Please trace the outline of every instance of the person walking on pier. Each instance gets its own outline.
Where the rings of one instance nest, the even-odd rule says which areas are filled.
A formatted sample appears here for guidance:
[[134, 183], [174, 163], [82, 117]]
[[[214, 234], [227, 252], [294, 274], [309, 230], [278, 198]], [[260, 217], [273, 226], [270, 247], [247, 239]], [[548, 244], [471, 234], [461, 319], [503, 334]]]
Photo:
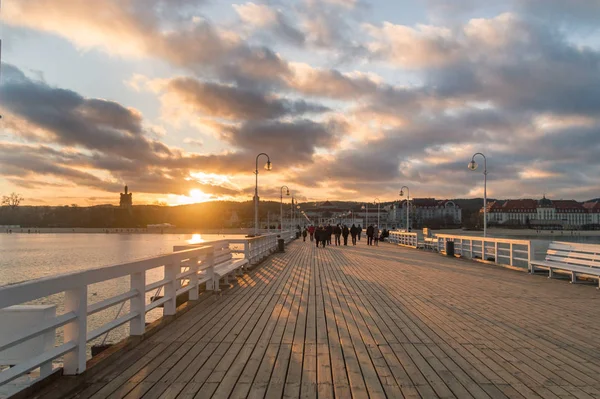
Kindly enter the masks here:
[[355, 247], [357, 243], [358, 228], [353, 224], [350, 229], [350, 233], [352, 237], [352, 243]]
[[333, 230], [333, 231], [335, 238], [335, 245], [337, 246], [341, 245], [341, 241], [340, 239], [342, 232], [342, 230], [339, 224], [337, 224]]
[[373, 245], [373, 239], [374, 229], [372, 225], [369, 225], [366, 230], [367, 239], [367, 243], [369, 246]]
[[316, 228], [314, 232], [314, 238], [316, 243], [316, 247], [318, 248], [324, 234], [324, 231], [323, 231], [321, 226], [320, 226]]
[[331, 244], [331, 235], [328, 231], [327, 227], [322, 227], [321, 234], [321, 242], [324, 249], [326, 246]]
[[374, 245], [377, 246], [378, 246], [379, 238], [379, 229], [377, 225], [375, 225], [373, 229], [373, 233]]
[[302, 233], [303, 238], [303, 242], [306, 242], [306, 238], [308, 234], [307, 228], [304, 228], [303, 232]]
[[342, 230], [342, 234], [344, 241], [344, 246], [347, 246], [348, 244], [348, 237], [350, 232], [349, 231], [348, 227], [345, 225], [344, 224]]
[[315, 226], [311, 225], [312, 226], [309, 226], [308, 230], [310, 237], [310, 241], [312, 242], [314, 238], [315, 230]]
[[327, 245], [331, 245], [331, 238], [333, 234], [333, 227], [329, 224], [328, 224], [325, 229], [325, 231], [326, 241]]
[[361, 225], [359, 224], [357, 228], [358, 240], [359, 242], [361, 239], [361, 235], [363, 230]]

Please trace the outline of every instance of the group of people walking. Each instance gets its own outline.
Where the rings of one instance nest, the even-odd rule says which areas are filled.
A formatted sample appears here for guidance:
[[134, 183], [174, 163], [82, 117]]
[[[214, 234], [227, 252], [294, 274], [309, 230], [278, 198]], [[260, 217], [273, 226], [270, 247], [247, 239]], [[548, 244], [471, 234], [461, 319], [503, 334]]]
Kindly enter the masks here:
[[[335, 246], [341, 246], [343, 237], [343, 245], [348, 246], [348, 238], [350, 235], [351, 239], [352, 245], [357, 245], [357, 241], [360, 241], [363, 230], [361, 225], [356, 226], [354, 224], [349, 228], [345, 225], [338, 224], [334, 226], [329, 224], [325, 226], [322, 225], [317, 227], [313, 226], [305, 227], [302, 233], [303, 239], [305, 242], [307, 237], [310, 237], [310, 242], [315, 241], [318, 248], [320, 243], [324, 247], [327, 245], [332, 245], [332, 237]], [[367, 240], [367, 245], [378, 245], [379, 237], [379, 230], [377, 226], [370, 225], [366, 230]]]

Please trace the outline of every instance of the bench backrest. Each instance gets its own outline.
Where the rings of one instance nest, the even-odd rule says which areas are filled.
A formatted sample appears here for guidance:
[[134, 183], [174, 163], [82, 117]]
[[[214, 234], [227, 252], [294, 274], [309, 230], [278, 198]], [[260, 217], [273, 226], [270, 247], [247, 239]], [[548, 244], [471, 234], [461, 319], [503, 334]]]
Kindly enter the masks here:
[[214, 245], [214, 265], [217, 266], [224, 263], [230, 261], [233, 257], [232, 251], [227, 242], [216, 242]]
[[592, 267], [596, 268], [600, 268], [600, 245], [562, 242], [551, 242], [546, 255], [546, 260], [549, 261]]

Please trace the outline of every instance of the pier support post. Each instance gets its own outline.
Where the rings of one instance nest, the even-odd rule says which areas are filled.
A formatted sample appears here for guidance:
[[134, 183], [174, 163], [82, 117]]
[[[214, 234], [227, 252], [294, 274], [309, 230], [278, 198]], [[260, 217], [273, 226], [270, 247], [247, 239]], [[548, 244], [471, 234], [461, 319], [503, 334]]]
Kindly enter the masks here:
[[82, 374], [86, 368], [87, 321], [87, 286], [84, 285], [65, 292], [65, 313], [74, 312], [78, 318], [64, 326], [64, 342], [74, 342], [77, 346], [75, 349], [64, 356], [64, 374], [69, 375]]

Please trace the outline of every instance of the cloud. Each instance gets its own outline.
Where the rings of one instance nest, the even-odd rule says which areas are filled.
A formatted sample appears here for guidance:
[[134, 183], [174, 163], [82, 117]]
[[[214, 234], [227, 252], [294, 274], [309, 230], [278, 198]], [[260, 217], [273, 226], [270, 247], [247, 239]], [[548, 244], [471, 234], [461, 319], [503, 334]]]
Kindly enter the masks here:
[[242, 5], [233, 5], [241, 20], [256, 29], [263, 30], [267, 30], [281, 39], [292, 44], [299, 46], [303, 46], [306, 39], [305, 34], [292, 24], [290, 20], [286, 17], [284, 13], [265, 4], [257, 4], [249, 2]]
[[375, 39], [368, 46], [369, 51], [375, 57], [384, 59], [396, 65], [407, 68], [419, 68], [444, 65], [451, 62], [459, 57], [460, 45], [455, 41], [450, 29], [427, 25], [420, 25], [416, 28], [384, 22], [381, 26], [365, 25], [364, 30]]
[[198, 147], [202, 147], [204, 146], [204, 142], [202, 140], [188, 137], [184, 139], [184, 143], [192, 145]]
[[244, 169], [245, 153], [236, 153], [213, 155], [186, 154], [159, 141], [147, 138], [151, 133], [144, 130], [141, 115], [137, 110], [126, 108], [116, 102], [84, 97], [75, 92], [50, 86], [43, 82], [29, 79], [22, 71], [11, 65], [3, 64], [4, 81], [0, 88], [0, 94], [4, 100], [2, 106], [3, 120], [13, 137], [20, 137], [29, 143], [24, 144], [0, 140], [0, 155], [1, 175], [22, 187], [40, 186], [41, 183], [26, 183], [40, 178], [51, 177], [79, 186], [114, 192], [125, 182], [136, 182], [137, 192], [186, 194], [191, 189], [201, 187], [207, 193], [218, 195], [231, 195], [238, 190], [198, 182], [189, 176], [195, 170], [202, 168], [222, 173], [238, 173]]
[[78, 146], [91, 150], [108, 151], [121, 156], [132, 156], [142, 159], [150, 160], [159, 156], [171, 154], [169, 148], [160, 142], [147, 139], [142, 133], [142, 117], [136, 110], [126, 108], [119, 104], [111, 101], [85, 98], [73, 91], [52, 87], [43, 82], [31, 80], [13, 66], [3, 64], [6, 80], [0, 88], [0, 94], [3, 99], [2, 107], [8, 112], [25, 120], [39, 129], [40, 139], [69, 146]]
[[342, 127], [334, 123], [318, 123], [305, 119], [289, 122], [274, 121], [254, 122], [249, 122], [238, 128], [231, 128], [223, 132], [223, 138], [233, 146], [257, 153], [262, 151], [272, 154], [276, 154], [282, 164], [286, 166], [311, 162], [317, 148], [329, 148], [335, 146], [337, 137], [342, 133]]
[[168, 81], [162, 87], [163, 92], [167, 93], [169, 102], [174, 96], [179, 102], [189, 106], [194, 113], [200, 113], [215, 118], [220, 118], [237, 121], [246, 120], [274, 119], [286, 116], [296, 116], [309, 113], [317, 114], [329, 111], [327, 107], [302, 100], [293, 101], [267, 94], [258, 90], [243, 89], [238, 87], [201, 81], [191, 78], [176, 78]]

